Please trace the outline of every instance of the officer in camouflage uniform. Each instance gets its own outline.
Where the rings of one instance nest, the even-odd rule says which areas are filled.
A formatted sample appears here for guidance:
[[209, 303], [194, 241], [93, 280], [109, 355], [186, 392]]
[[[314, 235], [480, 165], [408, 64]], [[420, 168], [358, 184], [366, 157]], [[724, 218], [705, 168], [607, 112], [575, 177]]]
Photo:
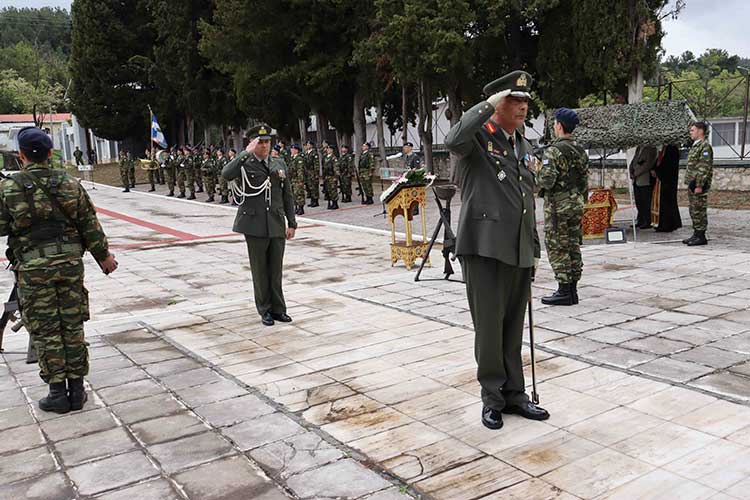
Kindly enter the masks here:
[[550, 305], [572, 305], [578, 303], [577, 282], [580, 280], [583, 266], [580, 245], [582, 237], [582, 220], [588, 180], [588, 157], [584, 149], [571, 138], [572, 133], [579, 121], [577, 114], [572, 109], [562, 108], [555, 112], [554, 132], [557, 139], [546, 149], [542, 166], [537, 175], [537, 183], [543, 191], [545, 220], [545, 244], [548, 257], [558, 285], [558, 290], [551, 295], [542, 298], [542, 303]]
[[136, 184], [136, 160], [130, 151], [128, 151], [127, 156], [129, 163], [129, 169], [128, 173], [130, 182], [130, 188], [135, 188]]
[[306, 186], [307, 195], [309, 196], [310, 200], [309, 207], [315, 207], [319, 206], [319, 186], [320, 182], [319, 175], [319, 160], [317, 151], [313, 142], [309, 140], [304, 144], [305, 152], [305, 161], [306, 159], [305, 170], [307, 179]]
[[169, 154], [164, 163], [164, 170], [166, 177], [166, 181], [169, 191], [167, 196], [172, 197], [174, 196], [174, 190], [176, 181], [177, 161], [177, 154], [176, 147], [173, 146], [170, 151]]
[[340, 148], [339, 167], [340, 177], [339, 175], [340, 184], [340, 188], [342, 196], [342, 202], [351, 202], [352, 190], [352, 180], [354, 161], [354, 155], [350, 153], [347, 145], [342, 145]]
[[49, 394], [38, 402], [40, 410], [60, 413], [81, 409], [87, 399], [82, 381], [89, 369], [87, 346], [84, 337], [83, 322], [89, 318], [88, 293], [84, 286], [83, 253], [89, 250], [105, 274], [116, 271], [117, 263], [113, 255], [109, 253], [107, 239], [98, 221], [94, 207], [80, 182], [62, 170], [52, 170], [48, 163], [52, 150], [52, 141], [43, 131], [35, 127], [25, 127], [18, 132], [18, 141], [23, 169], [0, 182], [0, 235], [8, 236], [8, 254], [16, 273], [22, 320], [30, 335], [37, 353], [41, 377], [49, 386]]
[[374, 155], [370, 151], [370, 144], [366, 141], [362, 146], [362, 153], [360, 157], [358, 170], [360, 183], [362, 187], [364, 199], [361, 203], [365, 205], [373, 204], [373, 193], [372, 180], [375, 163]]
[[196, 191], [195, 187], [196, 175], [200, 170], [198, 165], [196, 168], [196, 159], [197, 157], [196, 150], [191, 150], [188, 146], [185, 149], [185, 174], [187, 189], [190, 193], [187, 199], [193, 200], [196, 199], [195, 195]]
[[295, 203], [295, 215], [304, 215], [305, 195], [305, 178], [304, 174], [306, 161], [304, 156], [301, 152], [300, 145], [294, 144], [291, 148], [291, 154], [288, 166], [289, 177], [292, 187]]
[[338, 209], [338, 181], [340, 173], [339, 170], [338, 161], [335, 155], [335, 150], [333, 146], [328, 145], [323, 164], [324, 189], [328, 203], [327, 209]]
[[127, 151], [121, 150], [119, 156], [119, 167], [121, 179], [124, 188], [123, 192], [130, 192], [129, 170], [130, 168], [130, 160], [128, 157]]
[[474, 350], [483, 406], [481, 424], [491, 429], [500, 429], [503, 425], [502, 413], [510, 413], [534, 420], [546, 420], [550, 413], [531, 402], [526, 394], [521, 353], [525, 314], [530, 292], [531, 279], [540, 253], [540, 246], [536, 228], [534, 194], [534, 179], [537, 163], [531, 145], [517, 129], [523, 125], [527, 115], [532, 79], [527, 72], [515, 71], [485, 86], [484, 93], [488, 98], [465, 112], [459, 122], [451, 128], [445, 139], [445, 146], [458, 157], [457, 170], [460, 180], [462, 205], [457, 233], [456, 254], [460, 257], [475, 334]]
[[220, 204], [225, 204], [229, 203], [228, 194], [228, 183], [226, 179], [222, 176], [220, 174], [224, 166], [228, 162], [226, 158], [222, 149], [218, 149], [216, 153], [216, 166], [218, 174], [219, 180], [219, 184]]
[[193, 177], [194, 183], [197, 188], [195, 192], [198, 193], [204, 193], [204, 188], [202, 178], [202, 171], [203, 159], [202, 148], [197, 147], [193, 149], [192, 163], [193, 165]]
[[685, 182], [688, 187], [689, 210], [693, 225], [694, 234], [690, 238], [684, 239], [683, 243], [689, 246], [707, 245], [706, 234], [707, 224], [708, 192], [711, 186], [713, 174], [713, 149], [706, 137], [707, 127], [706, 122], [696, 122], [690, 126], [690, 137], [694, 142], [689, 151]]
[[206, 202], [213, 202], [214, 198], [216, 183], [216, 165], [214, 160], [210, 155], [209, 151], [205, 150], [203, 154], [203, 162], [201, 166], [202, 177], [206, 192], [208, 195]]
[[177, 198], [185, 198], [188, 165], [187, 152], [185, 147], [183, 147], [178, 150], [176, 161], [176, 184], [179, 191]]

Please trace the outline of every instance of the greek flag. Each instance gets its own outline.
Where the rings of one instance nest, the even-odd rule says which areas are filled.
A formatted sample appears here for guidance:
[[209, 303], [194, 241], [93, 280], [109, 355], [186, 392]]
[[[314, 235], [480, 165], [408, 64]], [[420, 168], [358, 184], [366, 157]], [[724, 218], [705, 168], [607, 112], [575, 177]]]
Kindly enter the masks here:
[[154, 114], [151, 114], [151, 138], [152, 142], [155, 142], [163, 148], [167, 148], [167, 143], [163, 133]]

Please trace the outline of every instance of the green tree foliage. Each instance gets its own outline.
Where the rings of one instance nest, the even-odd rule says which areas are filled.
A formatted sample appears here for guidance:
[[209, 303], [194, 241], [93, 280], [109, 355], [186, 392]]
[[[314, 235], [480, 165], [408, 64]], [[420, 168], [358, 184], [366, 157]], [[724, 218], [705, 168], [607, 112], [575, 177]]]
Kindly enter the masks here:
[[143, 66], [137, 63], [139, 57], [149, 58], [154, 42], [146, 0], [126, 2], [115, 0], [76, 0], [72, 6], [73, 33], [70, 63], [72, 82], [70, 93], [72, 110], [84, 126], [91, 128], [98, 136], [119, 141], [131, 137], [146, 137], [149, 128], [147, 106], [155, 91]]
[[53, 9], [48, 7], [38, 9], [8, 7], [0, 10], [0, 47], [6, 47], [22, 42], [26, 42], [44, 52], [58, 52], [67, 56], [70, 52], [72, 27], [70, 14], [65, 10], [57, 8]]

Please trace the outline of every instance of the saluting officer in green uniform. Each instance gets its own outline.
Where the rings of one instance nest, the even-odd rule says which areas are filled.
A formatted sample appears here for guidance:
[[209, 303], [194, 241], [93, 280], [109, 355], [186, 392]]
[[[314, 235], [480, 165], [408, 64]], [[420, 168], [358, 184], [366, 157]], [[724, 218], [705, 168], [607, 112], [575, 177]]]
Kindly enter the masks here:
[[240, 182], [243, 194], [238, 201], [240, 205], [232, 230], [245, 235], [253, 280], [255, 305], [264, 325], [271, 326], [275, 321], [288, 322], [292, 320], [286, 313], [286, 306], [282, 289], [282, 270], [285, 240], [293, 238], [297, 227], [292, 189], [283, 160], [269, 156], [271, 136], [267, 126], [258, 126], [251, 130], [251, 141], [243, 152], [238, 155], [223, 168], [221, 175], [229, 181]]
[[457, 234], [456, 254], [460, 257], [475, 331], [475, 355], [478, 365], [477, 375], [483, 400], [482, 423], [490, 429], [499, 429], [503, 426], [502, 413], [514, 413], [530, 419], [541, 420], [549, 418], [548, 412], [530, 402], [525, 390], [521, 353], [524, 318], [533, 273], [540, 254], [540, 245], [536, 229], [534, 195], [535, 170], [538, 166], [530, 144], [517, 129], [523, 125], [527, 115], [532, 79], [527, 72], [515, 71], [487, 85], [483, 91], [489, 98], [469, 109], [447, 135], [445, 141], [447, 148], [458, 156], [458, 171], [460, 178], [462, 206]]
[[684, 239], [683, 243], [689, 246], [699, 246], [707, 244], [706, 233], [707, 225], [708, 192], [712, 183], [713, 171], [713, 149], [706, 137], [707, 127], [706, 122], [697, 122], [691, 125], [689, 133], [691, 138], [694, 142], [689, 151], [685, 181], [688, 191], [689, 210], [693, 225], [694, 234], [690, 238]]

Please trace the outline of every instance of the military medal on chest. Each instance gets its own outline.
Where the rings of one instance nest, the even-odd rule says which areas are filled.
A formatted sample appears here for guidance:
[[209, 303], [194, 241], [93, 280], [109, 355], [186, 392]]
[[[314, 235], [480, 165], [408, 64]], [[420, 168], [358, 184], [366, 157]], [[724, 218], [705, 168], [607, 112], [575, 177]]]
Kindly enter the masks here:
[[497, 177], [499, 181], [503, 181], [506, 177], [506, 172], [505, 174], [504, 170], [500, 170], [498, 174], [497, 173]]

